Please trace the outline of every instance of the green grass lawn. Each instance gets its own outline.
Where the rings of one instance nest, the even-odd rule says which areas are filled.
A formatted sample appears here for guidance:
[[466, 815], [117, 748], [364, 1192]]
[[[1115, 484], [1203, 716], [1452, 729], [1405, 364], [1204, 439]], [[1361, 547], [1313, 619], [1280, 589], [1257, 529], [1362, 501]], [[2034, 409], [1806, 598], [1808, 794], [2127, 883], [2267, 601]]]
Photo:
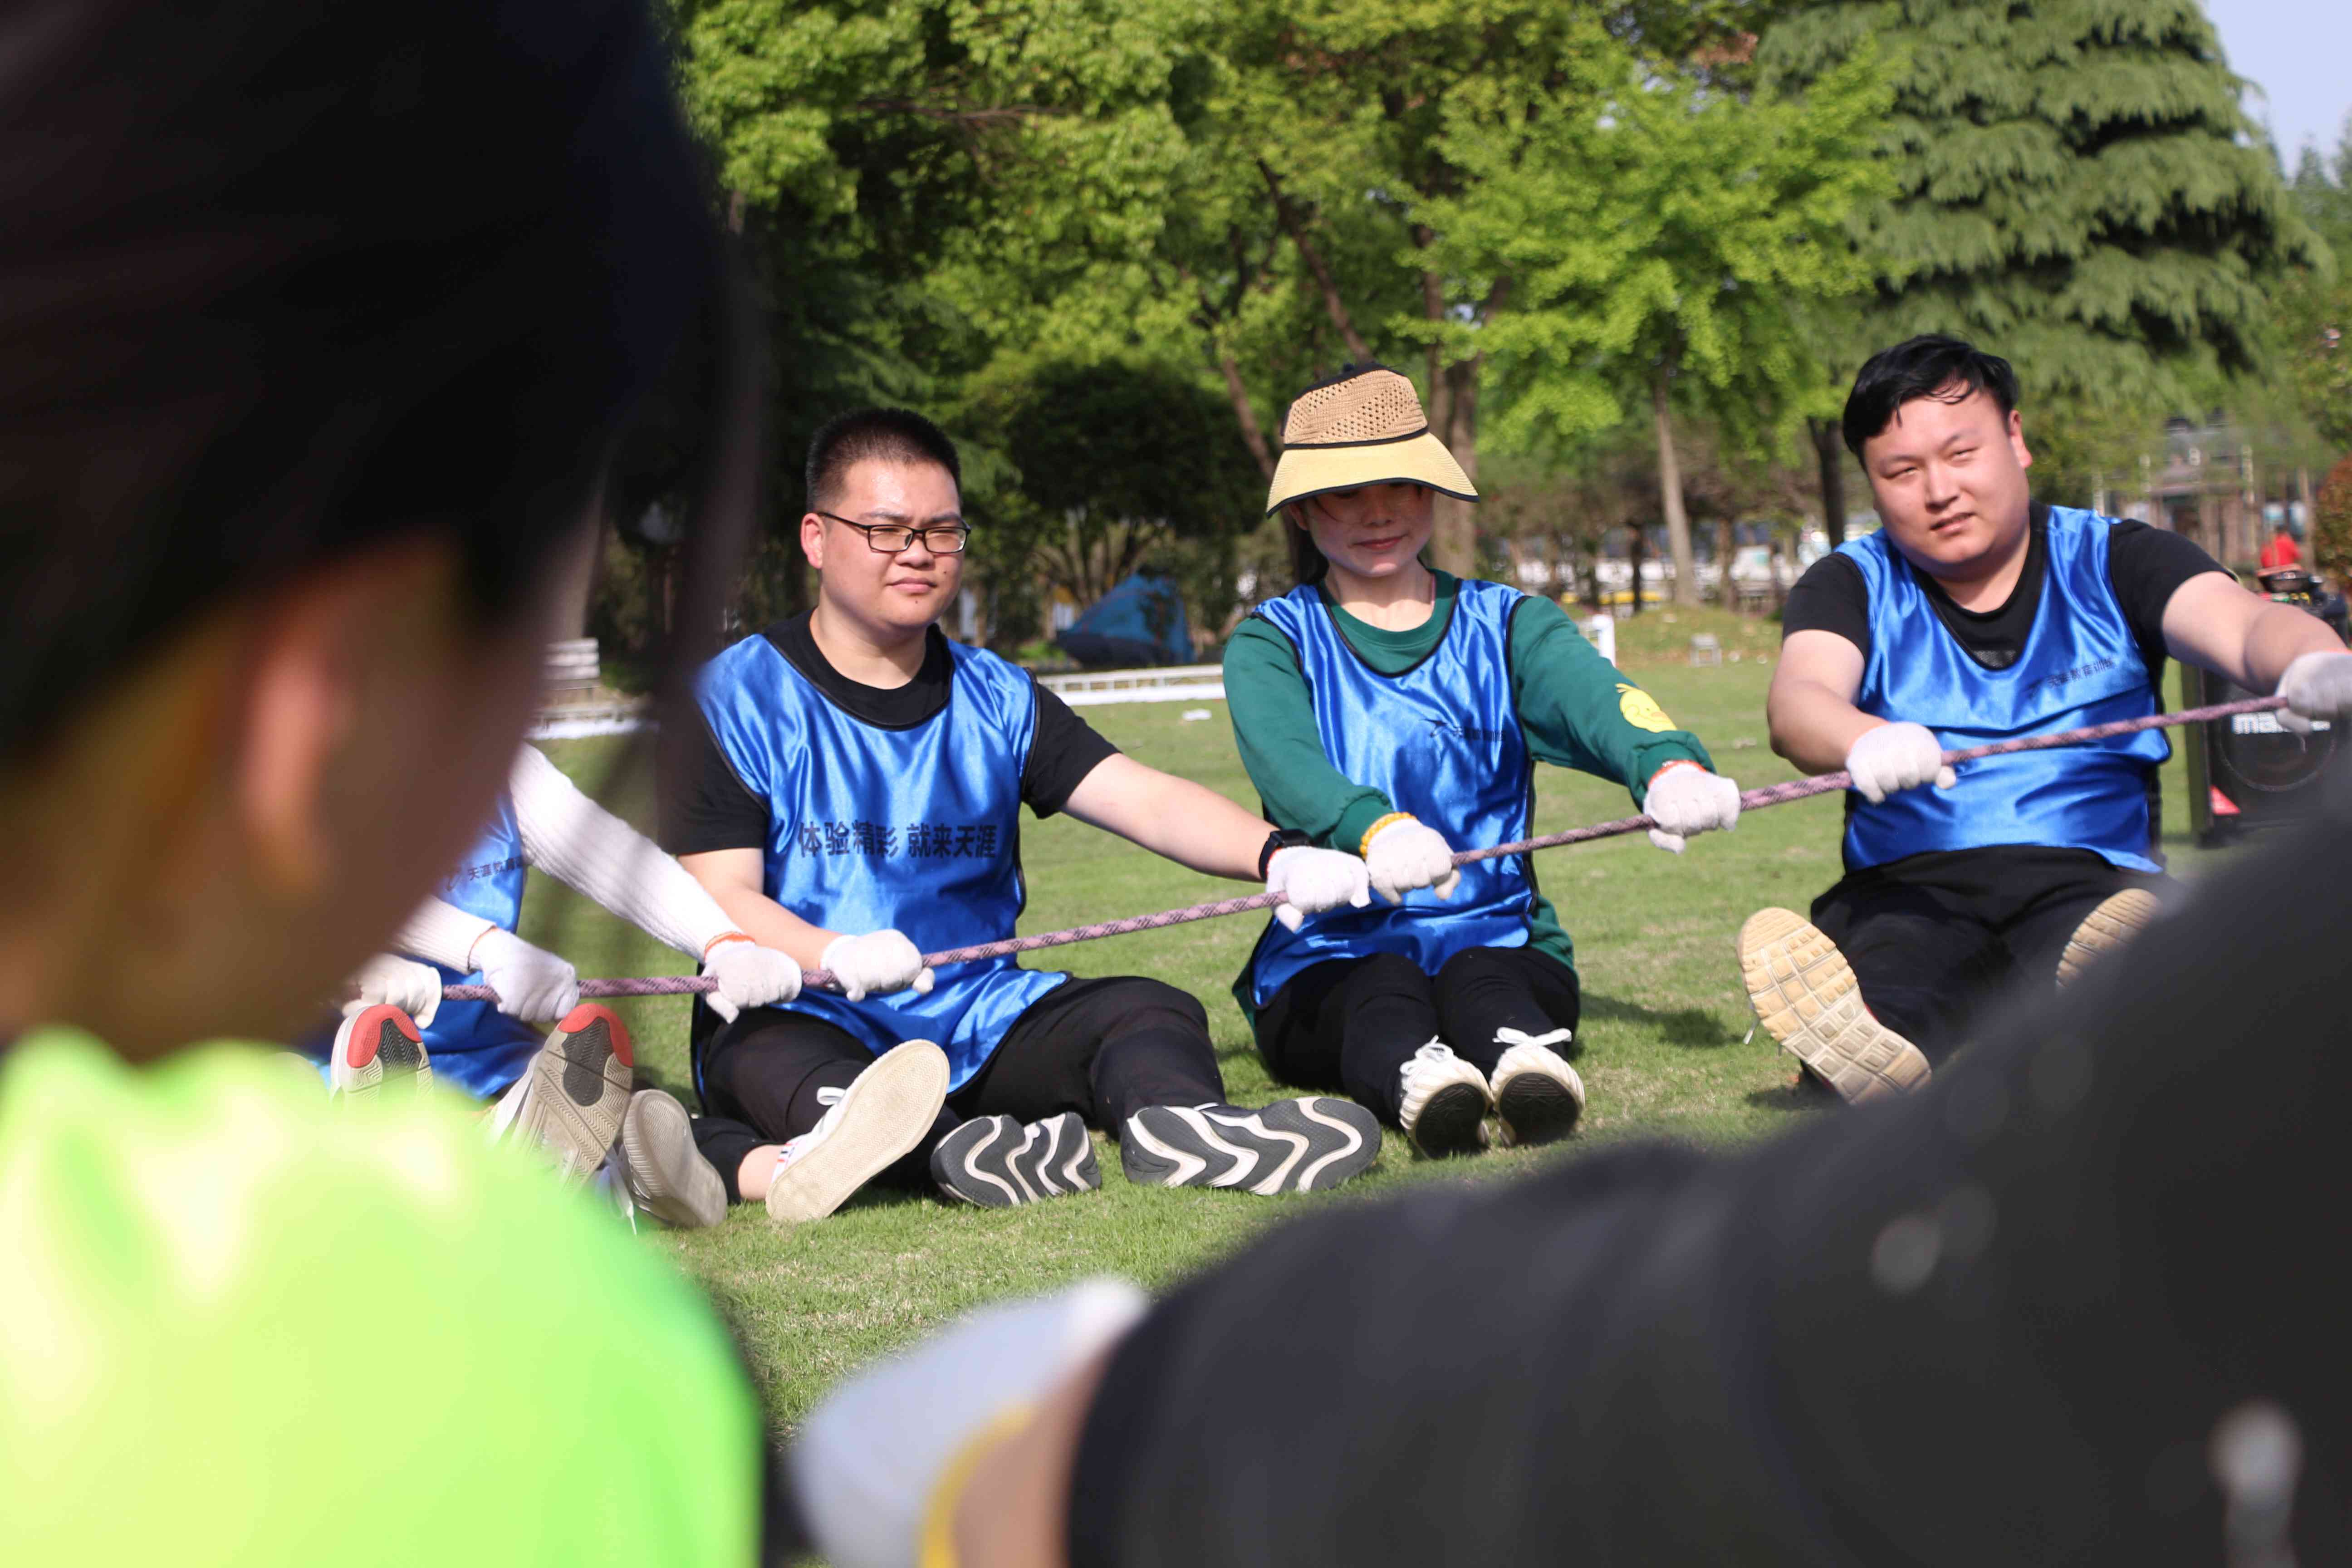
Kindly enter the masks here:
[[[1703, 837], [1678, 858], [1634, 836], [1544, 854], [1538, 873], [1576, 942], [1586, 1002], [1576, 1061], [1591, 1097], [1581, 1133], [1564, 1147], [1434, 1164], [1414, 1159], [1393, 1133], [1374, 1170], [1340, 1194], [1288, 1200], [1129, 1187], [1105, 1142], [1101, 1193], [1011, 1211], [982, 1211], [893, 1195], [866, 1194], [821, 1225], [779, 1230], [755, 1205], [712, 1230], [653, 1237], [704, 1284], [739, 1332], [779, 1426], [787, 1428], [841, 1374], [975, 1303], [1108, 1270], [1160, 1288], [1230, 1250], [1262, 1226], [1413, 1181], [1491, 1179], [1627, 1137], [1662, 1136], [1718, 1145], [1768, 1135], [1813, 1113], [1789, 1088], [1792, 1069], [1751, 1026], [1732, 951], [1739, 921], [1764, 904], [1802, 908], [1838, 874], [1839, 801], [1828, 795], [1749, 816], [1733, 835]], [[1762, 707], [1778, 627], [1715, 612], [1680, 612], [1673, 624], [1653, 610], [1622, 636], [1621, 661], [1745, 788], [1794, 776], [1767, 748]], [[1033, 892], [1022, 931], [1042, 931], [1227, 896], [1234, 886], [1202, 878], [1070, 820], [1024, 823], [1024, 854]], [[1205, 1001], [1231, 1098], [1244, 1104], [1276, 1096], [1227, 989], [1262, 925], [1245, 915], [1030, 955], [1033, 965], [1066, 963], [1082, 974], [1142, 973], [1190, 990]], [[1184, 721], [1179, 703], [1090, 708], [1084, 715], [1129, 755], [1252, 803], [1222, 701], [1205, 721]], [[593, 975], [687, 973], [688, 961], [533, 872], [523, 931]], [[684, 1002], [649, 998], [619, 1004], [638, 1039], [638, 1073], [693, 1103], [687, 1083]], [[1627, 792], [1599, 780], [1547, 768], [1538, 771], [1538, 833], [1626, 815]], [[550, 754], [636, 821], [647, 818], [642, 782], [615, 774], [621, 742], [551, 743]], [[2186, 842], [2183, 772], [2178, 760], [2166, 770], [2167, 837], [2176, 871], [2193, 877], [2210, 858]], [[1678, 662], [1691, 629], [1714, 629], [1739, 659], [1700, 669]]]

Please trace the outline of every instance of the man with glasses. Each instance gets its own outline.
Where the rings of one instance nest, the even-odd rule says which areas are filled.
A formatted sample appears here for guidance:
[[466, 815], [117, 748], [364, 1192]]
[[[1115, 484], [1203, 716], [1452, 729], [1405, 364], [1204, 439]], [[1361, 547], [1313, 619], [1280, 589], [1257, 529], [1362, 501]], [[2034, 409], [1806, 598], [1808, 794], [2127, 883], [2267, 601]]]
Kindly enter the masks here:
[[697, 1013], [698, 1141], [737, 1201], [761, 1201], [782, 1220], [816, 1219], [876, 1178], [994, 1207], [1098, 1186], [1087, 1124], [1115, 1134], [1129, 1179], [1153, 1184], [1232, 1186], [1264, 1194], [1329, 1187], [1369, 1166], [1380, 1149], [1378, 1123], [1349, 1101], [1307, 1098], [1250, 1110], [1227, 1104], [1202, 1005], [1192, 995], [1149, 978], [1078, 979], [997, 960], [930, 970], [920, 954], [1011, 937], [1025, 895], [1018, 858], [1018, 810], [1063, 811], [1209, 875], [1264, 880], [1286, 922], [1370, 897], [1360, 859], [1305, 845], [1213, 791], [1129, 760], [1016, 666], [945, 639], [934, 624], [960, 593], [965, 541], [955, 447], [935, 425], [906, 410], [864, 409], [832, 420], [811, 444], [800, 542], [820, 582], [815, 606], [722, 652], [698, 679], [698, 759], [665, 795], [665, 840], [743, 931], [841, 982], [714, 1029]]

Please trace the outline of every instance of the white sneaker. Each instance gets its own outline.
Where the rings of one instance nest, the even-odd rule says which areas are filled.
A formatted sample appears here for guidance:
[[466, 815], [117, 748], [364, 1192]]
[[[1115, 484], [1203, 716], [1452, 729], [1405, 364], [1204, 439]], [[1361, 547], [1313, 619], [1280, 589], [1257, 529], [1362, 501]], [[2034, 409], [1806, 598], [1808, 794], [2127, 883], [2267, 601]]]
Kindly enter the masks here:
[[1546, 1143], [1568, 1137], [1585, 1109], [1586, 1092], [1579, 1075], [1557, 1050], [1572, 1039], [1572, 1031], [1563, 1028], [1536, 1037], [1505, 1027], [1496, 1031], [1496, 1042], [1507, 1046], [1491, 1078], [1498, 1121], [1506, 1145]]
[[724, 1184], [718, 1171], [700, 1153], [695, 1142], [688, 1112], [675, 1098], [657, 1089], [633, 1093], [624, 1116], [614, 1158], [629, 1202], [675, 1228], [699, 1228], [718, 1224], [724, 1216], [727, 1205]]
[[1433, 1038], [1418, 1048], [1401, 1068], [1403, 1093], [1399, 1120], [1403, 1130], [1421, 1152], [1436, 1158], [1476, 1152], [1484, 1146], [1483, 1124], [1494, 1103], [1486, 1078], [1439, 1039]]
[[771, 1216], [785, 1224], [803, 1223], [827, 1216], [864, 1184], [917, 1146], [934, 1124], [947, 1094], [950, 1068], [945, 1054], [933, 1043], [916, 1039], [892, 1048], [865, 1068], [814, 1128], [784, 1144], [765, 1199]]
[[414, 1092], [430, 1085], [432, 1078], [428, 1054], [416, 1026], [405, 1012], [391, 1005], [380, 1004], [363, 1008], [341, 1023], [334, 1038], [329, 1064], [329, 1092], [331, 1097], [372, 1095], [383, 1092]]

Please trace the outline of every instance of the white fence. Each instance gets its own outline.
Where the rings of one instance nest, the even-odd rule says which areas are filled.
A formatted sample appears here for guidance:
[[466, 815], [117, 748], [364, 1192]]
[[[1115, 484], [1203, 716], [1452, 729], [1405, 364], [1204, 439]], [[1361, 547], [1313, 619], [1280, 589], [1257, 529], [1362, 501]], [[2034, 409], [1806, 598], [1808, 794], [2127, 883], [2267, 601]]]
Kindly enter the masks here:
[[1223, 699], [1225, 694], [1219, 664], [1099, 671], [1084, 671], [1038, 676], [1038, 683], [1073, 707], [1122, 703], [1212, 700]]

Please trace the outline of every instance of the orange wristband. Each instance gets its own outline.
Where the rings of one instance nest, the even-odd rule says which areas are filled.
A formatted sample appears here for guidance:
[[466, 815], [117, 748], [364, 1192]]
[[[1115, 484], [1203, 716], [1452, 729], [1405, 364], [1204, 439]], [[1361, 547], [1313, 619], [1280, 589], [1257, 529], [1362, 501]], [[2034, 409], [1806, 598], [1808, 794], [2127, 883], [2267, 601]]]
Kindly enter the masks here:
[[1389, 826], [1401, 822], [1412, 822], [1418, 820], [1410, 814], [1399, 811], [1393, 811], [1378, 818], [1364, 833], [1360, 842], [1359, 858], [1368, 856], [1370, 845], [1376, 835]]
[[1693, 768], [1704, 772], [1709, 771], [1702, 764], [1694, 760], [1685, 758], [1675, 758], [1665, 763], [1654, 772], [1645, 784], [1645, 789], [1666, 772], [1678, 767]]
[[727, 942], [736, 941], [751, 942], [754, 940], [747, 933], [739, 930], [731, 930], [719, 933], [706, 943], [701, 952], [701, 958], [707, 962], [713, 949]]

